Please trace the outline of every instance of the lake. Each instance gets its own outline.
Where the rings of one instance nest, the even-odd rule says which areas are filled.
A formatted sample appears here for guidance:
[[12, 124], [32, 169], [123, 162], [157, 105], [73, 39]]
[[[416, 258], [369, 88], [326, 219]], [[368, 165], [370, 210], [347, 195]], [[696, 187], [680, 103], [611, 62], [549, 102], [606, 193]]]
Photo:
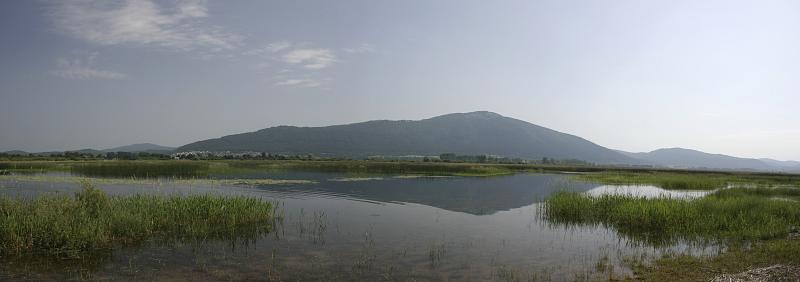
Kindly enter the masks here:
[[[76, 260], [54, 260], [31, 258], [4, 258], [0, 264], [0, 280], [86, 279], [233, 280], [277, 280], [290, 281], [337, 280], [368, 281], [385, 280], [448, 281], [527, 280], [534, 278], [566, 280], [630, 275], [629, 262], [670, 252], [711, 253], [717, 251], [712, 247], [681, 244], [664, 247], [648, 246], [633, 242], [603, 226], [561, 226], [548, 223], [540, 217], [540, 201], [555, 191], [580, 191], [595, 195], [643, 188], [649, 196], [665, 193], [675, 197], [696, 197], [696, 191], [683, 195], [648, 186], [618, 188], [595, 184], [571, 181], [566, 174], [520, 174], [498, 177], [356, 176], [332, 173], [302, 172], [254, 172], [212, 176], [217, 179], [291, 179], [316, 181], [307, 184], [245, 186], [236, 185], [197, 184], [165, 181], [152, 184], [95, 184], [112, 195], [141, 193], [178, 194], [207, 193], [258, 197], [278, 204], [284, 216], [274, 232], [254, 241], [242, 242], [215, 241], [200, 243], [150, 244], [118, 249], [112, 252]], [[5, 179], [0, 182], [0, 194], [13, 197], [32, 197], [45, 193], [70, 193], [81, 190], [79, 184], [60, 181], [22, 181]], [[68, 174], [47, 173], [53, 180]]]

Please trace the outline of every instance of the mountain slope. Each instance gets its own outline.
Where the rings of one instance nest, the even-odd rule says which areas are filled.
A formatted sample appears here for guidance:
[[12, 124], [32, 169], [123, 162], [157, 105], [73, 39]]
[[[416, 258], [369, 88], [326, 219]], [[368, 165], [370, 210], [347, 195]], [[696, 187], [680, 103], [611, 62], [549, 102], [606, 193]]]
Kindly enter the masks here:
[[417, 121], [397, 121], [381, 120], [350, 124], [321, 127], [305, 127], [281, 126], [264, 129], [255, 132], [238, 134], [196, 142], [180, 147], [177, 151], [259, 151], [279, 153], [308, 153], [341, 156], [402, 155], [414, 154], [425, 155], [445, 153], [468, 154], [488, 154], [529, 159], [551, 158], [562, 159], [576, 159], [601, 163], [634, 163], [638, 161], [611, 150], [600, 146], [579, 137], [555, 131], [526, 122], [489, 112], [472, 112], [451, 114]]
[[767, 161], [763, 160], [748, 158], [742, 158], [719, 154], [713, 154], [695, 150], [680, 148], [666, 148], [644, 153], [634, 153], [619, 151], [629, 157], [640, 159], [645, 161], [651, 164], [674, 167], [691, 168], [702, 168], [721, 169], [744, 170], [779, 171], [788, 171], [800, 169], [800, 167], [792, 166], [793, 162], [784, 162], [771, 160]]
[[177, 148], [163, 146], [155, 144], [149, 143], [140, 143], [138, 144], [134, 144], [123, 146], [113, 148], [104, 150], [102, 151], [109, 152], [164, 152], [173, 151]]
[[758, 159], [767, 164], [774, 166], [782, 167], [793, 168], [800, 170], [800, 162], [796, 161], [781, 161], [767, 158]]

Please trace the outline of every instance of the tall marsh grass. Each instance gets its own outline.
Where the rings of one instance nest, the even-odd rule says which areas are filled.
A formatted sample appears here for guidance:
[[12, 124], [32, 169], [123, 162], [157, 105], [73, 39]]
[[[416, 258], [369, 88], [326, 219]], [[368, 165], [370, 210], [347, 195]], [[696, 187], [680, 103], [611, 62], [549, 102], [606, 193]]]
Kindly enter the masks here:
[[73, 173], [86, 176], [101, 177], [135, 177], [139, 178], [160, 177], [171, 177], [182, 178], [203, 177], [208, 175], [210, 165], [206, 162], [190, 161], [101, 161], [99, 162], [86, 162], [73, 165], [71, 169]]
[[52, 171], [63, 170], [68, 168], [68, 162], [39, 161], [10, 161], [6, 162], [0, 162], [0, 170], [9, 171], [13, 170], [19, 172], [34, 171]]
[[445, 163], [407, 162], [351, 161], [284, 161], [280, 162], [265, 162], [260, 164], [250, 163], [251, 167], [255, 166], [264, 169], [282, 170], [280, 169], [332, 172], [362, 173], [369, 174], [409, 174], [432, 175], [469, 176], [487, 176], [506, 175], [515, 173], [517, 170], [509, 166], [490, 164]]
[[258, 199], [242, 197], [230, 197], [206, 195], [181, 196], [154, 196], [150, 195], [110, 196], [86, 183], [83, 190], [71, 197], [67, 195], [45, 195], [32, 199], [0, 198], [0, 255], [5, 256], [25, 254], [36, 254], [55, 257], [77, 257], [97, 251], [107, 251], [117, 246], [134, 245], [153, 240], [164, 242], [185, 242], [211, 240], [251, 240], [271, 231], [273, 227], [273, 208], [271, 204]]
[[771, 185], [783, 185], [800, 186], [800, 175], [781, 175], [734, 173], [688, 172], [640, 171], [605, 171], [601, 172], [588, 173], [577, 176], [578, 180], [615, 185], [629, 185], [634, 184], [653, 185], [661, 188], [675, 190], [712, 190], [727, 187], [732, 184], [734, 185], [741, 184], [766, 186]]
[[543, 207], [543, 216], [549, 223], [568, 225], [600, 225], [610, 227], [634, 240], [654, 245], [669, 244], [678, 240], [705, 241], [732, 241], [784, 238], [788, 235], [790, 228], [800, 226], [800, 202], [777, 200], [755, 195], [759, 193], [781, 194], [796, 193], [797, 189], [784, 191], [758, 192], [725, 189], [700, 199], [688, 200], [665, 198], [650, 199], [620, 195], [608, 195], [593, 197], [573, 192], [559, 192], [547, 199]]

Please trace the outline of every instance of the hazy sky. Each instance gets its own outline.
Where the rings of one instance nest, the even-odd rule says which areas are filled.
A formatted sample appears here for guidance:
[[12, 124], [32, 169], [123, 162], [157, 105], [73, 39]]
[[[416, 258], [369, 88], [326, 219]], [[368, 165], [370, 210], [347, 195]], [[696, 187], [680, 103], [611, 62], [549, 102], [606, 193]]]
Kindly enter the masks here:
[[377, 119], [420, 119], [447, 113], [486, 110], [580, 136], [607, 147], [632, 151], [647, 151], [663, 147], [683, 147], [740, 156], [800, 160], [800, 1], [638, 1], [531, 1], [373, 1], [0, 1], [0, 151], [16, 149], [35, 151], [110, 147], [141, 142], [176, 146], [203, 139], [279, 125], [319, 126]]

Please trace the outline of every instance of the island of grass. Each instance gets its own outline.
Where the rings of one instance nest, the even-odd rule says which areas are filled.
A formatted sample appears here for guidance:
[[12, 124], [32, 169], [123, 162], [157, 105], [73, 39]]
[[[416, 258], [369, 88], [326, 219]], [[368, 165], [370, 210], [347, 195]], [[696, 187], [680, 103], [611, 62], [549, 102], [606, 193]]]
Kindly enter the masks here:
[[650, 264], [640, 264], [635, 267], [637, 278], [646, 280], [659, 281], [665, 280], [707, 281], [723, 273], [738, 273], [754, 267], [767, 267], [777, 265], [800, 266], [800, 241], [797, 237], [800, 230], [800, 203], [796, 200], [800, 195], [800, 189], [787, 187], [777, 188], [732, 188], [719, 190], [703, 198], [692, 200], [665, 198], [647, 198], [617, 195], [593, 196], [572, 192], [556, 193], [546, 200], [543, 206], [543, 216], [546, 221], [559, 225], [600, 225], [609, 227], [635, 242], [647, 245], [660, 246], [683, 242], [714, 243], [725, 247], [726, 251], [720, 255], [700, 257], [688, 255], [670, 256], [659, 259]]
[[84, 182], [84, 189], [73, 196], [65, 195], [43, 195], [32, 199], [0, 197], [0, 256], [7, 258], [15, 256], [40, 256], [58, 258], [77, 258], [100, 252], [106, 252], [118, 247], [132, 246], [151, 241], [164, 242], [192, 242], [208, 240], [231, 240], [235, 241], [256, 239], [272, 230], [275, 217], [275, 212], [272, 204], [255, 198], [208, 195], [170, 196], [137, 195], [129, 196], [108, 196], [103, 192]]
[[731, 172], [692, 171], [674, 170], [626, 170], [617, 169], [580, 174], [576, 178], [581, 181], [614, 185], [653, 185], [661, 188], [675, 190], [711, 190], [733, 186], [774, 186], [779, 185], [800, 187], [800, 175], [765, 173]]

